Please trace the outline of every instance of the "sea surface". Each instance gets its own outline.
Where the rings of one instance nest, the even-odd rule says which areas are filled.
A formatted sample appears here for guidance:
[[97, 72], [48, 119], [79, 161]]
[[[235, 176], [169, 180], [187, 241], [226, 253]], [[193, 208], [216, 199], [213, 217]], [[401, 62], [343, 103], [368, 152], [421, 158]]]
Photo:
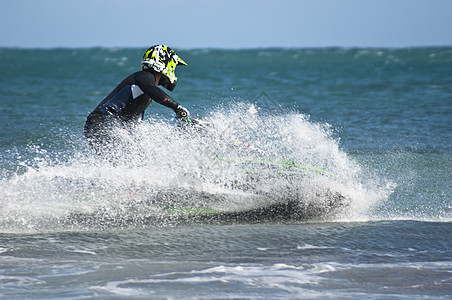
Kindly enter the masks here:
[[[0, 299], [452, 299], [452, 47], [421, 47], [417, 48], [208, 49], [175, 49], [188, 66], [177, 68], [178, 84], [171, 96], [189, 110], [192, 117], [209, 122], [205, 130], [181, 129], [172, 111], [154, 102], [147, 109], [144, 120], [123, 137], [124, 145], [115, 161], [100, 157], [88, 146], [82, 132], [87, 115], [125, 76], [140, 69], [140, 59], [145, 49], [131, 48], [49, 49], [0, 49]], [[250, 211], [280, 203], [295, 203], [301, 212], [275, 210], [271, 219], [257, 213], [238, 218], [238, 212]], [[226, 211], [228, 218], [208, 217]]]

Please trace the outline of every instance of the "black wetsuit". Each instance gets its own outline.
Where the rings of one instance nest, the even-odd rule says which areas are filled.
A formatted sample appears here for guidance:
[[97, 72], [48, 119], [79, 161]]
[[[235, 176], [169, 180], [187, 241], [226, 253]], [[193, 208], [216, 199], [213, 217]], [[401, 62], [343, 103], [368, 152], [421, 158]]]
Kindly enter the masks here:
[[106, 148], [116, 147], [112, 144], [115, 139], [113, 130], [120, 128], [128, 130], [133, 124], [143, 118], [145, 110], [152, 100], [174, 110], [180, 105], [158, 87], [155, 84], [156, 80], [155, 75], [151, 72], [143, 70], [128, 76], [93, 110], [87, 118], [84, 132], [87, 139], [91, 146], [100, 154], [104, 154]]

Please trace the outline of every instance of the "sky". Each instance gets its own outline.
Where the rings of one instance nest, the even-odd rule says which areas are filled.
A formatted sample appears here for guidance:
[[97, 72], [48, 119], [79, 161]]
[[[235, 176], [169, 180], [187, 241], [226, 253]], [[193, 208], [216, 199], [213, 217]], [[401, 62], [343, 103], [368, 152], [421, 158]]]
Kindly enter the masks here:
[[266, 0], [158, 0], [0, 0], [0, 47], [43, 48], [66, 47], [145, 47], [156, 44], [166, 44], [174, 48], [249, 48], [272, 47], [402, 47], [425, 46], [452, 46], [452, 0]]

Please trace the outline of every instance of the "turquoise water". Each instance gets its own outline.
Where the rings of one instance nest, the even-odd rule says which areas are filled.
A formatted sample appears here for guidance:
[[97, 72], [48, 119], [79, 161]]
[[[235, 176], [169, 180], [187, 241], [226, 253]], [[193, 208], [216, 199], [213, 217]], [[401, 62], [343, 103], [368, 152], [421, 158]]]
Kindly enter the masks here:
[[[190, 66], [177, 68], [178, 86], [171, 95], [196, 117], [210, 122], [217, 134], [213, 137], [180, 133], [171, 111], [154, 103], [146, 110], [145, 119], [128, 145], [132, 159], [128, 164], [111, 165], [98, 158], [84, 141], [83, 127], [87, 115], [123, 77], [138, 69], [143, 49], [0, 49], [0, 127], [0, 297], [13, 299], [30, 298], [103, 298], [208, 299], [212, 298], [293, 299], [355, 298], [380, 299], [447, 298], [452, 292], [451, 260], [452, 176], [452, 48], [448, 47], [394, 49], [379, 48], [263, 49], [235, 50], [203, 49], [182, 49], [177, 52]], [[313, 206], [325, 208], [324, 194], [330, 191], [345, 196], [347, 204], [334, 214], [311, 220], [279, 223], [267, 222], [179, 225], [173, 221], [149, 222], [149, 217], [161, 213], [158, 202], [207, 206], [217, 209], [249, 209], [281, 199], [300, 197]], [[283, 177], [251, 183], [236, 164], [238, 159], [250, 159], [260, 154], [271, 160], [293, 160], [313, 169], [326, 171], [327, 177], [310, 171], [302, 182], [286, 182]], [[229, 188], [231, 182], [249, 186], [265, 195], [259, 198], [249, 191], [237, 193]], [[251, 145], [252, 149], [230, 148], [226, 142], [235, 137]], [[83, 222], [71, 220], [72, 215], [83, 216]]]

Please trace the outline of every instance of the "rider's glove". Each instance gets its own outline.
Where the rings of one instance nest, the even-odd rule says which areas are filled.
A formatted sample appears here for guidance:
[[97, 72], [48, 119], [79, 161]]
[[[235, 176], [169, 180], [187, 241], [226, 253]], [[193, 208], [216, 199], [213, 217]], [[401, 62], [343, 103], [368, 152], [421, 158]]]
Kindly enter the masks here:
[[176, 116], [179, 120], [188, 121], [190, 120], [189, 115], [189, 111], [185, 108], [180, 105], [179, 104], [175, 110]]

